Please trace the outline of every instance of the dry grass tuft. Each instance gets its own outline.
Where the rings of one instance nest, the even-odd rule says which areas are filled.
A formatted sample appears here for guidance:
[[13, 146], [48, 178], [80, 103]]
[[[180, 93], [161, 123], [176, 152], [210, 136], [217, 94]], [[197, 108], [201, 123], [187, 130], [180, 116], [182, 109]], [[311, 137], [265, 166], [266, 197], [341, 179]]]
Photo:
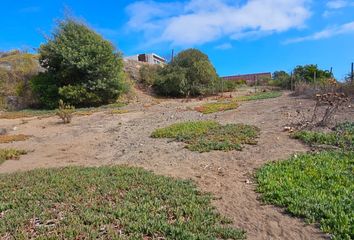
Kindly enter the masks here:
[[111, 114], [113, 115], [118, 114], [118, 115], [121, 114], [129, 113], [129, 110], [128, 110], [114, 109], [116, 110], [111, 110], [110, 113]]
[[21, 134], [17, 134], [19, 135], [0, 135], [0, 143], [8, 143], [20, 141], [24, 141], [30, 138], [32, 136]]
[[23, 150], [11, 149], [0, 149], [0, 164], [7, 160], [15, 160], [19, 159], [20, 156], [23, 155], [27, 154], [27, 151]]

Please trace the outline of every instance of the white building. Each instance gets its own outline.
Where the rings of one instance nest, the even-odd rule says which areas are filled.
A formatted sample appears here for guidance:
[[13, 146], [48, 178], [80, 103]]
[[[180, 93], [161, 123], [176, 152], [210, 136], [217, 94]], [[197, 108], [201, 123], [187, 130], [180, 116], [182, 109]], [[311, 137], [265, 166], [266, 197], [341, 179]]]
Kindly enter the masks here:
[[149, 54], [139, 54], [131, 56], [124, 57], [125, 60], [132, 60], [140, 62], [143, 62], [151, 64], [157, 64], [162, 65], [166, 64], [167, 60], [162, 57], [161, 57], [156, 54], [153, 53]]

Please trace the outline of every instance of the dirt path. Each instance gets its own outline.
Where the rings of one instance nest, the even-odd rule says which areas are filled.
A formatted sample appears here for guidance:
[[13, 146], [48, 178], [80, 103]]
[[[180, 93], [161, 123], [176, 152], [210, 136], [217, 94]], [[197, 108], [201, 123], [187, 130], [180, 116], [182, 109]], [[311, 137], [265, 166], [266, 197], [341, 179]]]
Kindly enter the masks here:
[[[118, 115], [103, 113], [96, 113], [90, 116], [75, 117], [70, 125], [64, 126], [54, 117], [43, 119], [31, 119], [28, 123], [22, 124], [21, 120], [0, 120], [1, 125], [9, 129], [16, 127], [16, 133], [34, 135], [30, 140], [5, 145], [34, 151], [23, 157], [18, 161], [8, 161], [0, 166], [0, 173], [5, 173], [28, 170], [43, 167], [56, 167], [73, 165], [94, 166], [114, 164], [124, 164], [143, 167], [157, 173], [185, 179], [193, 179], [202, 190], [213, 193], [217, 199], [213, 202], [220, 212], [234, 220], [234, 225], [247, 231], [248, 239], [323, 239], [327, 237], [314, 226], [307, 225], [301, 220], [291, 217], [274, 207], [261, 204], [255, 191], [255, 186], [252, 176], [255, 170], [267, 162], [286, 158], [293, 154], [308, 151], [306, 147], [295, 140], [290, 139], [286, 133], [282, 132], [283, 126], [289, 122], [289, 113], [293, 113], [296, 107], [309, 105], [309, 101], [292, 99], [285, 94], [283, 97], [261, 101], [245, 102], [237, 110], [208, 115], [202, 115], [196, 112], [187, 110], [190, 106], [200, 104], [196, 102], [183, 103], [179, 100], [172, 100], [148, 107], [137, 104], [128, 107], [135, 111], [126, 114]], [[166, 126], [172, 123], [189, 120], [214, 119], [222, 123], [242, 123], [253, 124], [261, 128], [261, 134], [258, 146], [248, 146], [241, 152], [236, 151], [228, 152], [195, 153], [184, 149], [184, 144], [164, 139], [152, 139], [148, 137], [155, 128]]]

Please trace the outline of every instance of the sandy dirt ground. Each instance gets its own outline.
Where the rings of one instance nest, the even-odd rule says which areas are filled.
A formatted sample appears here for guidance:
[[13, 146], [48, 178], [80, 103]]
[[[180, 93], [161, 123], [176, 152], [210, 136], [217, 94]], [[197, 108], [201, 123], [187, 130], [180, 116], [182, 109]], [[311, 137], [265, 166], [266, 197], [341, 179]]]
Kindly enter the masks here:
[[[202, 191], [210, 192], [215, 195], [214, 204], [220, 212], [234, 221], [234, 226], [246, 230], [248, 239], [286, 239], [290, 240], [311, 239], [329, 239], [316, 226], [307, 224], [302, 220], [289, 216], [281, 209], [262, 204], [259, 200], [259, 196], [255, 191], [256, 186], [253, 177], [255, 170], [268, 162], [285, 159], [292, 155], [308, 151], [307, 147], [296, 140], [289, 138], [289, 134], [283, 131], [284, 126], [289, 124], [297, 109], [306, 109], [313, 106], [313, 101], [290, 97], [288, 93], [284, 93], [282, 97], [257, 101], [245, 102], [236, 110], [207, 115], [203, 115], [190, 109], [202, 103], [198, 100], [193, 100], [187, 103], [181, 100], [162, 100], [157, 104], [156, 100], [144, 95], [140, 102], [126, 106], [131, 112], [114, 116], [108, 112], [100, 112], [87, 116], [78, 116], [74, 118], [71, 124], [65, 125], [61, 124], [57, 117], [8, 120], [0, 119], [0, 127], [10, 130], [10, 134], [26, 134], [32, 136], [28, 141], [6, 144], [0, 144], [0, 147], [14, 147], [32, 151], [20, 159], [7, 161], [0, 166], [0, 173], [7, 173], [42, 168], [72, 166], [94, 166], [122, 164], [142, 167], [156, 173], [179, 178], [194, 180]], [[256, 125], [262, 130], [257, 146], [248, 146], [242, 151], [199, 153], [192, 152], [184, 148], [184, 144], [165, 139], [153, 139], [148, 136], [157, 128], [167, 126], [173, 123], [191, 120], [207, 120], [215, 120], [221, 123], [242, 123]], [[341, 120], [354, 120], [354, 112], [350, 111], [341, 116]]]

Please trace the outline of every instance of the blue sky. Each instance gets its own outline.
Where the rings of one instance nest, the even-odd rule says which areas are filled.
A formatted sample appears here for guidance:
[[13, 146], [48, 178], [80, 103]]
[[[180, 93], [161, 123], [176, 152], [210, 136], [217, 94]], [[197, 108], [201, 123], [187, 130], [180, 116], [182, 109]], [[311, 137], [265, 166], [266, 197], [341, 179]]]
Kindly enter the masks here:
[[2, 13], [0, 17], [0, 50], [7, 50], [17, 48], [31, 49], [36, 48], [45, 41], [43, 35], [50, 34], [55, 25], [55, 20], [63, 17], [65, 8], [69, 8], [76, 17], [83, 19], [94, 29], [113, 42], [120, 51], [127, 55], [143, 52], [155, 52], [168, 58], [173, 48], [177, 52], [185, 48], [196, 47], [207, 53], [221, 76], [227, 75], [280, 70], [291, 71], [296, 65], [309, 64], [318, 64], [320, 68], [328, 69], [332, 67], [336, 78], [341, 79], [350, 71], [350, 63], [354, 61], [354, 0], [225, 0], [145, 1], [107, 0], [96, 1], [72, 0], [5, 0], [1, 2]]

